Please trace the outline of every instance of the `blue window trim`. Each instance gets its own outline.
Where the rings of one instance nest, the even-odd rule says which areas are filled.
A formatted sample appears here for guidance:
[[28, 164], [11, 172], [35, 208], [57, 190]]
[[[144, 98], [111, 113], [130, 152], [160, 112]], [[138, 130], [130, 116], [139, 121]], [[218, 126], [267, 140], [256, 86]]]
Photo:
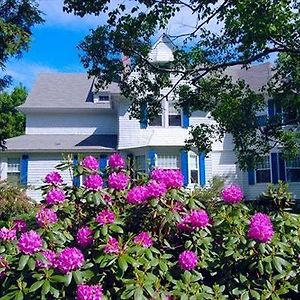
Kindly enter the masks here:
[[271, 172], [272, 176], [271, 180], [273, 184], [277, 184], [278, 182], [279, 177], [278, 174], [278, 153], [271, 153]]
[[99, 168], [101, 172], [104, 172], [106, 168], [107, 164], [107, 155], [103, 155], [105, 154], [101, 155], [100, 154], [99, 161]]
[[20, 168], [20, 184], [26, 186], [27, 186], [28, 182], [28, 164], [29, 156], [27, 155], [22, 155], [21, 159]]
[[187, 186], [189, 182], [189, 173], [188, 156], [188, 152], [184, 150], [183, 149], [180, 153], [181, 163], [181, 172], [183, 176], [184, 180], [183, 179], [184, 185], [185, 186]]
[[189, 115], [187, 113], [183, 112], [182, 113], [182, 127], [184, 128], [188, 128], [190, 124], [189, 125], [190, 120], [189, 119]]
[[200, 184], [203, 188], [206, 184], [206, 180], [205, 167], [205, 152], [204, 154], [203, 152], [199, 154], [199, 168], [200, 176], [199, 174], [200, 178]]
[[146, 156], [148, 156], [149, 164], [148, 166], [149, 172], [155, 167], [156, 155], [157, 155], [155, 150], [152, 149], [148, 151], [148, 155]]
[[[78, 187], [80, 187], [80, 176], [73, 176], [73, 186]], [[74, 155], [73, 160], [73, 165], [76, 166], [77, 166], [79, 162], [78, 161], [78, 155]]]

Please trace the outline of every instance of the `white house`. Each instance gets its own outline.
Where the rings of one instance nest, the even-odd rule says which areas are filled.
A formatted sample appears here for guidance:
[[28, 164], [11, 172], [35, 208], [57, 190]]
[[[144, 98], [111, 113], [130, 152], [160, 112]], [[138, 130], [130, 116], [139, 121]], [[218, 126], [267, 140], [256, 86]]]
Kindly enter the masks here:
[[[300, 159], [288, 163], [284, 162], [281, 155], [274, 150], [261, 167], [252, 172], [241, 172], [236, 164], [236, 158], [234, 154], [231, 136], [227, 134], [222, 141], [214, 143], [212, 152], [206, 157], [193, 151], [187, 152], [183, 151], [184, 142], [188, 136], [189, 126], [204, 123], [214, 122], [207, 113], [196, 111], [189, 117], [175, 110], [171, 102], [163, 101], [163, 113], [150, 125], [136, 119], [130, 119], [128, 111], [129, 103], [120, 93], [117, 83], [112, 83], [104, 90], [96, 92], [94, 88], [94, 80], [89, 78], [84, 74], [39, 74], [26, 102], [18, 108], [26, 114], [26, 130], [25, 135], [7, 140], [7, 150], [0, 153], [0, 178], [18, 182], [28, 186], [28, 195], [37, 200], [41, 199], [40, 192], [34, 189], [40, 186], [45, 175], [55, 167], [62, 159], [62, 154], [75, 154], [75, 160], [78, 153], [91, 154], [99, 157], [102, 168], [106, 163], [107, 155], [118, 150], [122, 155], [134, 157], [136, 169], [146, 171], [154, 167], [181, 169], [184, 176], [185, 185], [198, 184], [205, 187], [214, 176], [227, 176], [228, 182], [236, 182], [243, 187], [246, 197], [253, 199], [265, 190], [268, 182], [278, 183], [278, 179], [288, 180], [296, 198], [300, 198], [300, 191], [297, 184], [300, 180]], [[233, 78], [242, 78], [255, 90], [263, 86], [270, 77], [271, 71], [271, 65], [267, 63], [254, 66], [247, 70], [234, 67], [229, 71]], [[164, 35], [154, 46], [150, 57], [153, 62], [164, 62], [172, 60], [172, 45]], [[62, 174], [66, 183], [71, 185], [73, 181], [72, 174], [66, 171]], [[265, 112], [273, 115], [274, 109], [270, 100]]]

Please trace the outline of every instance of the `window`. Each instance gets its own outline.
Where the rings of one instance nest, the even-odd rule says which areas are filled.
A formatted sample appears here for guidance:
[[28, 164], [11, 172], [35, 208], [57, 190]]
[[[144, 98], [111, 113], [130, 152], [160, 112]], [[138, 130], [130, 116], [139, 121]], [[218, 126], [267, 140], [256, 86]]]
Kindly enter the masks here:
[[170, 155], [165, 154], [159, 155], [161, 154], [158, 154], [157, 159], [157, 167], [165, 169], [180, 169], [180, 162], [179, 155], [173, 154], [168, 154]]
[[265, 160], [257, 167], [256, 172], [256, 183], [266, 183], [271, 182], [271, 175], [270, 164], [270, 160], [269, 156], [267, 156], [263, 159]]
[[151, 122], [150, 120], [149, 126], [162, 126], [162, 114], [157, 115]]
[[190, 152], [189, 155], [189, 160], [190, 178], [190, 183], [193, 184], [198, 184], [199, 182], [199, 167], [198, 154], [197, 156], [194, 152]]
[[106, 103], [110, 102], [110, 95], [109, 93], [105, 93], [101, 92], [102, 93], [95, 93], [94, 96], [94, 103]]
[[18, 158], [8, 158], [7, 164], [8, 162], [7, 169], [7, 180], [9, 184], [16, 186], [20, 184], [20, 159]]
[[175, 107], [174, 102], [169, 101], [169, 113], [168, 118], [169, 126], [181, 126], [181, 110], [179, 110], [176, 108]]
[[299, 156], [293, 160], [287, 161], [286, 162], [286, 169], [287, 181], [292, 182], [300, 182], [300, 156]]
[[135, 156], [135, 158], [134, 167], [135, 171], [145, 173], [146, 171], [146, 162], [145, 155], [141, 155], [139, 156]]

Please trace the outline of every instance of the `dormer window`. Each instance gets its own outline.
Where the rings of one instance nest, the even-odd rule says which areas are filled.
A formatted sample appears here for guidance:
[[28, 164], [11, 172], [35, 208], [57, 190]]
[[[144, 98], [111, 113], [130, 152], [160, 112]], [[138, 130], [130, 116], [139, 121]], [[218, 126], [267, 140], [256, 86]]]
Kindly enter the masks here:
[[109, 103], [111, 101], [111, 97], [110, 93], [97, 92], [95, 93], [94, 94], [94, 103]]

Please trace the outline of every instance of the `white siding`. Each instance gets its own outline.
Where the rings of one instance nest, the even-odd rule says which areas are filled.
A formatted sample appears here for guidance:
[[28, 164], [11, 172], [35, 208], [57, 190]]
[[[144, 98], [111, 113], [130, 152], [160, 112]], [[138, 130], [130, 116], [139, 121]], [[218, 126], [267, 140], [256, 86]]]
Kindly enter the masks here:
[[105, 113], [48, 113], [43, 115], [41, 114], [27, 114], [26, 123], [26, 134], [118, 134], [118, 119], [117, 114], [107, 112]]

